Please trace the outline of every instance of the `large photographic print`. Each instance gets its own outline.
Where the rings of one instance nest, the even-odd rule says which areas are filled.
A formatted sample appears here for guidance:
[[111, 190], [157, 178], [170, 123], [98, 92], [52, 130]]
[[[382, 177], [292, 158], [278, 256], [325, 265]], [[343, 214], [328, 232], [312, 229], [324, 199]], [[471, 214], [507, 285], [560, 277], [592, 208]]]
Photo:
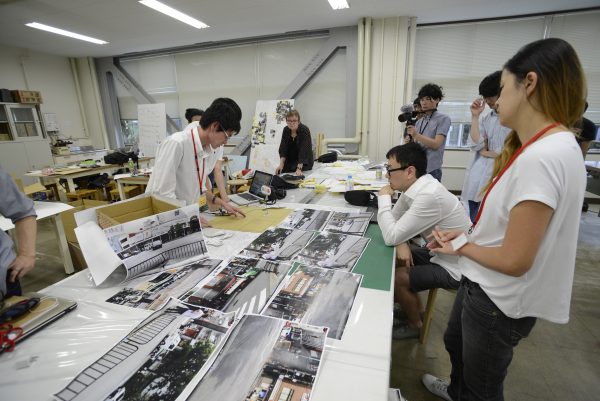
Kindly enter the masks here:
[[327, 333], [327, 328], [297, 324], [264, 316], [245, 315], [232, 332], [212, 366], [191, 394], [188, 400], [199, 401], [209, 400], [230, 401], [261, 400], [297, 400], [308, 401], [317, 377]]
[[329, 328], [329, 338], [341, 339], [357, 292], [362, 279], [362, 275], [351, 273], [344, 271], [327, 269], [311, 266], [300, 265], [296, 270], [287, 280], [271, 300], [262, 313], [264, 315], [317, 326], [324, 326]]
[[205, 259], [195, 263], [176, 268], [170, 268], [162, 271], [152, 276], [136, 279], [125, 288], [106, 300], [107, 302], [130, 307], [143, 309], [156, 310], [169, 300], [169, 297], [177, 298], [192, 288], [199, 282], [210, 274], [222, 261], [221, 259]]
[[104, 232], [111, 247], [127, 270], [127, 277], [135, 276], [144, 271], [169, 261], [181, 260], [208, 253], [201, 229], [199, 217], [199, 210], [197, 205], [191, 205], [182, 208], [162, 213], [105, 229]]
[[307, 231], [319, 231], [326, 223], [331, 213], [330, 211], [317, 210], [313, 209], [296, 209], [278, 226], [282, 228], [306, 230]]
[[295, 259], [295, 261], [308, 265], [318, 266], [323, 268], [336, 269], [351, 271], [356, 264], [371, 239], [352, 235], [323, 232], [314, 237], [310, 242], [298, 255]]
[[291, 265], [275, 261], [237, 256], [232, 259], [221, 269], [182, 295], [180, 299], [190, 304], [199, 305], [223, 311], [237, 311], [239, 315], [258, 312], [263, 308], [268, 298], [272, 295], [288, 273]]
[[323, 230], [326, 231], [337, 233], [349, 234], [363, 236], [367, 229], [370, 221], [373, 215], [371, 212], [333, 212], [329, 218]]
[[62, 390], [54, 396], [59, 400], [117, 400], [122, 401], [153, 400], [170, 401], [175, 400], [193, 378], [207, 370], [203, 368], [212, 354], [223, 340], [234, 320], [234, 314], [228, 314], [202, 307], [186, 305], [177, 300], [171, 300], [164, 308], [154, 313], [138, 325], [122, 340], [99, 359], [82, 371]]
[[314, 233], [306, 231], [282, 228], [271, 228], [265, 231], [241, 252], [246, 256], [256, 258], [261, 258], [271, 260], [275, 260], [288, 261], [292, 259], [307, 245]]

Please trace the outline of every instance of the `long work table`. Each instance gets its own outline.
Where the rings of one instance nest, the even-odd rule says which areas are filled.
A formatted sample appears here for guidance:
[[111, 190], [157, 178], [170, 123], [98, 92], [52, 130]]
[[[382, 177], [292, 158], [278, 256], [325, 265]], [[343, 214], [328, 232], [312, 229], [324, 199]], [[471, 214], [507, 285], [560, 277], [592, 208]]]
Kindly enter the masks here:
[[[125, 336], [139, 323], [153, 312], [104, 302], [126, 285], [95, 286], [87, 269], [42, 290], [43, 294], [73, 299], [79, 304], [76, 309], [35, 335], [19, 344], [13, 352], [0, 355], [0, 383], [3, 399], [34, 400], [51, 400], [53, 394], [61, 390], [81, 371], [100, 357]], [[311, 401], [360, 400], [387, 401], [388, 394], [391, 353], [394, 265], [394, 248], [385, 246], [379, 226], [371, 224], [364, 235], [372, 239], [352, 272], [364, 275], [353, 305], [341, 340], [327, 339], [318, 378], [311, 396]], [[229, 230], [230, 237], [220, 246], [208, 245], [209, 255], [214, 258], [228, 259], [254, 240], [261, 233]], [[339, 194], [326, 195], [312, 197], [309, 204], [278, 202], [277, 206], [293, 209], [308, 208], [326, 210], [349, 211], [350, 207]], [[290, 200], [295, 199], [294, 190], [290, 190]], [[217, 228], [205, 228], [207, 234]], [[303, 195], [298, 198], [306, 199], [311, 198]], [[329, 205], [337, 202], [335, 208]]]

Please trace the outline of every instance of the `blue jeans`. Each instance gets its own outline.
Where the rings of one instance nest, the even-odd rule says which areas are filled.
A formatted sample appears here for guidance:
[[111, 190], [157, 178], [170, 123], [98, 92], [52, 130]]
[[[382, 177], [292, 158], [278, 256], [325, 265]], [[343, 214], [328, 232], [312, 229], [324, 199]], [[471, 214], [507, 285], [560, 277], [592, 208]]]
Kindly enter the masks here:
[[440, 182], [441, 182], [442, 176], [442, 170], [440, 167], [439, 169], [433, 170], [429, 172], [428, 173]]
[[469, 200], [468, 202], [470, 219], [473, 223], [478, 212], [480, 205], [481, 202], [477, 202]]
[[479, 285], [463, 277], [452, 309], [444, 339], [445, 345], [452, 363], [451, 382], [447, 392], [454, 401], [465, 400], [476, 400], [503, 401], [503, 383], [513, 356], [513, 349], [523, 337], [527, 337], [536, 322], [536, 318], [532, 317], [513, 319], [503, 314], [489, 298]]

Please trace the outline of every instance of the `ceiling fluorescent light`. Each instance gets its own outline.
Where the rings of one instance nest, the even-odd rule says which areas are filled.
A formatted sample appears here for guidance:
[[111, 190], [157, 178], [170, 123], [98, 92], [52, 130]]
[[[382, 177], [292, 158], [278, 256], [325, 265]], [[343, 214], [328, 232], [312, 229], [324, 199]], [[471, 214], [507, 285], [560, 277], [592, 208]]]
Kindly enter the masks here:
[[139, 0], [139, 4], [140, 3], [155, 10], [167, 15], [178, 20], [182, 22], [190, 25], [198, 29], [207, 28], [210, 26], [175, 9], [168, 6], [158, 1], [154, 0]]
[[69, 37], [101, 45], [109, 43], [108, 42], [98, 39], [68, 31], [50, 26], [35, 22], [24, 24], [27, 26], [38, 29]]
[[347, 1], [345, 0], [328, 0], [328, 1], [333, 9], [336, 10], [342, 9], [349, 8], [349, 5]]

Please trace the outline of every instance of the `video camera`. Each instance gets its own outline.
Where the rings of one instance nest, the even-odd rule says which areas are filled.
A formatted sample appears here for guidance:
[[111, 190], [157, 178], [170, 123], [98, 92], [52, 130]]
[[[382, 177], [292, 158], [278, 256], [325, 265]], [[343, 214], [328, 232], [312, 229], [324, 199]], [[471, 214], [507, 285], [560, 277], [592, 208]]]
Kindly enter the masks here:
[[407, 104], [409, 105], [402, 106], [398, 118], [399, 122], [406, 123], [406, 126], [414, 126], [418, 118], [419, 112], [415, 110], [413, 104]]

